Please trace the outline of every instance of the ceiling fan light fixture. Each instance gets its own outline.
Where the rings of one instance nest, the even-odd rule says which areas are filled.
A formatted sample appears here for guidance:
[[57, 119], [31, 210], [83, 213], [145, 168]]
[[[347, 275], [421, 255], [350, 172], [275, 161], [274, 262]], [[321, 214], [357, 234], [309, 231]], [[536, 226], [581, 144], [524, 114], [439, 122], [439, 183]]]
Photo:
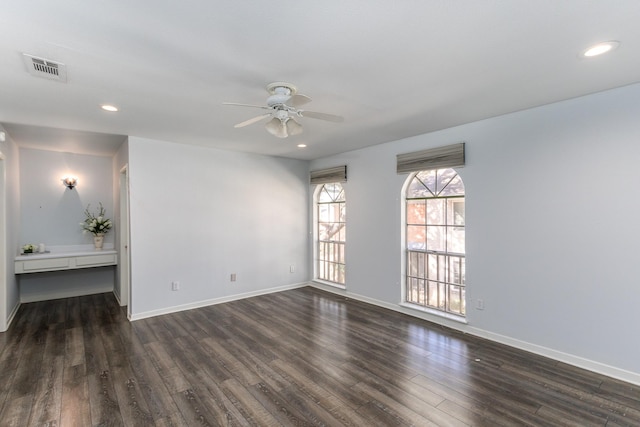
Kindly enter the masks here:
[[288, 134], [286, 122], [278, 118], [274, 118], [266, 123], [265, 127], [269, 133], [279, 138], [287, 138]]
[[287, 131], [288, 135], [292, 136], [301, 134], [303, 131], [303, 127], [297, 122], [292, 118], [289, 118], [286, 122]]

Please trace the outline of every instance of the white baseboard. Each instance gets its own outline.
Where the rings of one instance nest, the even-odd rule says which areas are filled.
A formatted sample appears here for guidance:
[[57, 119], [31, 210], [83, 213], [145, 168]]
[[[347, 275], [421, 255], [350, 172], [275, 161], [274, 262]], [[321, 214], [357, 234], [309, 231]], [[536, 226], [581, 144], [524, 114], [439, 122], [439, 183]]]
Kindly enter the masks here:
[[330, 286], [315, 282], [310, 282], [309, 286], [356, 300], [422, 319], [465, 333], [503, 344], [562, 362], [574, 366], [640, 386], [640, 373], [633, 372], [618, 368], [570, 354], [488, 331], [471, 326], [467, 324], [414, 310], [409, 308], [374, 299], [366, 296], [352, 293]]
[[129, 320], [133, 321], [156, 316], [204, 307], [224, 303], [256, 296], [295, 289], [308, 286], [307, 282], [277, 287], [256, 291], [240, 294], [200, 301], [192, 303], [169, 307], [145, 312], [132, 314], [129, 316]]
[[22, 303], [18, 302], [11, 311], [8, 316], [6, 322], [6, 327], [4, 330], [0, 330], [0, 332], [6, 332], [9, 328], [19, 309]]
[[121, 301], [120, 296], [118, 292], [117, 293], [114, 287], [113, 292], [113, 294], [117, 301], [119, 306], [123, 306], [122, 302]]
[[67, 291], [57, 292], [35, 293], [33, 294], [21, 295], [20, 300], [21, 303], [26, 303], [50, 300], [83, 296], [100, 293], [113, 292], [113, 285], [93, 288], [87, 290], [77, 289]]

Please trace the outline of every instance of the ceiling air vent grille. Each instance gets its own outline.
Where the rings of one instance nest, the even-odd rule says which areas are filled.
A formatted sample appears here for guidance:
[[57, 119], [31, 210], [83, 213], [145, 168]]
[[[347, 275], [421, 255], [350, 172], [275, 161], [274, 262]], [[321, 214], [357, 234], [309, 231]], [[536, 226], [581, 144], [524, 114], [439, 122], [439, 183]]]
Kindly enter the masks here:
[[66, 68], [65, 64], [27, 54], [25, 53], [23, 57], [26, 66], [29, 73], [34, 76], [48, 79], [62, 82], [66, 82]]

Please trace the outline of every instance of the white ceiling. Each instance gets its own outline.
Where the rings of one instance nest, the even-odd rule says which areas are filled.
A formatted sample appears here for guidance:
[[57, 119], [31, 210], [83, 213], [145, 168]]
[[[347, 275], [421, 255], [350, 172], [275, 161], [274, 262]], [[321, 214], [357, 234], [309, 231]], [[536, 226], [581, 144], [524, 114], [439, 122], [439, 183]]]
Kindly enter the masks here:
[[[90, 153], [98, 146], [107, 152], [127, 135], [302, 159], [313, 159], [625, 85], [640, 81], [640, 0], [411, 0], [325, 1], [161, 0], [3, 0], [0, 15], [0, 122], [20, 145]], [[221, 105], [225, 101], [264, 105], [268, 95], [264, 86], [273, 81], [289, 81], [314, 100], [304, 108], [345, 116], [344, 124], [303, 118], [304, 134], [280, 140], [266, 132], [261, 122], [236, 130], [233, 125], [260, 114], [263, 110]], [[22, 60], [22, 52], [67, 64], [68, 83], [61, 83], [30, 76]], [[620, 49], [601, 57], [585, 59], [578, 55], [590, 44], [610, 40], [621, 41]], [[84, 141], [65, 146], [69, 134], [10, 124], [30, 125], [91, 132]], [[104, 113], [98, 105], [112, 103], [121, 108], [119, 113]], [[295, 146], [302, 142], [309, 146], [303, 150]], [[113, 138], [106, 137], [95, 133], [116, 134]]]

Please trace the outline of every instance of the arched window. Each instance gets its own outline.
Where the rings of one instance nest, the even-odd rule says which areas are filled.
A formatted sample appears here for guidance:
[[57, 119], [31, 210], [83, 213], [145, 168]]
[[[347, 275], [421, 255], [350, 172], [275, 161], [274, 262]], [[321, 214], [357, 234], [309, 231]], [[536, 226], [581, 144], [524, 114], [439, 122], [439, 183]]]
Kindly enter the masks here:
[[317, 228], [316, 233], [317, 238], [315, 251], [316, 259], [316, 278], [324, 281], [345, 285], [345, 259], [346, 225], [345, 194], [341, 183], [328, 183], [322, 185], [317, 192], [316, 204], [317, 208], [316, 215]]
[[406, 210], [406, 253], [405, 302], [461, 316], [465, 315], [465, 194], [463, 181], [453, 168], [417, 172], [409, 178], [405, 196]]

